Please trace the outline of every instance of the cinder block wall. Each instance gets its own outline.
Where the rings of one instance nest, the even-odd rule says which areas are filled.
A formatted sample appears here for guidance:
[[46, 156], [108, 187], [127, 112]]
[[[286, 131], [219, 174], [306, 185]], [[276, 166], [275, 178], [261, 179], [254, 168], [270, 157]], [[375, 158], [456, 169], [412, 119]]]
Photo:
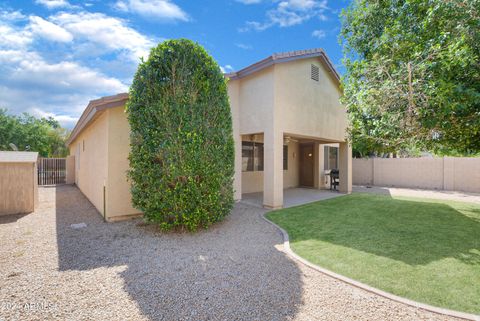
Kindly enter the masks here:
[[480, 158], [443, 157], [445, 158], [383, 158], [353, 159], [353, 185], [365, 185], [388, 186], [458, 191], [480, 193]]

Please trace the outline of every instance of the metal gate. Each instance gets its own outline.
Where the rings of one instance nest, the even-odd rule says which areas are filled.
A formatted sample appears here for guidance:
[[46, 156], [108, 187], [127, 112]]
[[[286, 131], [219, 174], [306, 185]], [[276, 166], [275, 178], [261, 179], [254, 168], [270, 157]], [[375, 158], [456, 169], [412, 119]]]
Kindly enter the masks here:
[[47, 185], [66, 184], [66, 158], [39, 158], [38, 163], [38, 185]]

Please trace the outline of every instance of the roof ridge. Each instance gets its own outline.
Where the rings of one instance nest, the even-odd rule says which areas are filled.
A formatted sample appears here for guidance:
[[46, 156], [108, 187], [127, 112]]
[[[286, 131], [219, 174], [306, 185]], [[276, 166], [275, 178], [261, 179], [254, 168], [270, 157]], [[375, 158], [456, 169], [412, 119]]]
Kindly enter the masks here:
[[274, 64], [298, 59], [316, 57], [321, 57], [322, 61], [324, 65], [333, 76], [338, 85], [340, 81], [340, 77], [338, 73], [333, 64], [323, 49], [319, 47], [315, 48], [300, 50], [275, 53], [265, 58], [239, 70], [227, 73], [225, 73], [224, 76], [233, 80], [238, 79], [268, 67]]

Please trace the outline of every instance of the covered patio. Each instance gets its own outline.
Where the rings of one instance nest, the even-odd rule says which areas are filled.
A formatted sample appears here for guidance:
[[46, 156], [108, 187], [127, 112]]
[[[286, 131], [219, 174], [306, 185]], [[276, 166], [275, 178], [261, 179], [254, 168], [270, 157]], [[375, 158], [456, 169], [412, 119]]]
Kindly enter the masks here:
[[[283, 190], [283, 207], [287, 208], [318, 201], [324, 200], [341, 196], [346, 194], [335, 191], [326, 190], [322, 190], [307, 188], [291, 188]], [[247, 193], [242, 195], [242, 203], [261, 208], [263, 207], [263, 192], [257, 192], [255, 193]]]
[[[241, 135], [241, 175], [239, 179], [241, 183], [242, 201], [251, 205], [273, 209], [294, 206], [330, 198], [351, 192], [351, 147], [344, 141], [287, 133], [283, 133], [280, 139], [269, 140], [265, 133]], [[334, 187], [335, 191], [330, 191], [331, 183], [329, 174], [331, 170], [336, 170], [339, 174]]]

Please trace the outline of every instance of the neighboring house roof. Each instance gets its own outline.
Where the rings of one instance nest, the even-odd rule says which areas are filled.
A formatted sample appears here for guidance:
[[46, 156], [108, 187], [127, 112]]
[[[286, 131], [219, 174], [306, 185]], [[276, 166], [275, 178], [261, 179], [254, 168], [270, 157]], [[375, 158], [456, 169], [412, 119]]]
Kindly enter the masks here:
[[91, 100], [82, 114], [80, 118], [76, 124], [67, 141], [66, 144], [69, 145], [73, 142], [78, 135], [82, 132], [84, 128], [99, 116], [104, 110], [125, 105], [125, 104], [128, 99], [128, 93], [121, 93], [116, 95], [103, 97], [95, 100]]
[[38, 156], [38, 152], [16, 151], [0, 151], [0, 163], [33, 163], [37, 162]]
[[340, 77], [333, 64], [323, 49], [319, 48], [314, 48], [314, 49], [295, 51], [274, 54], [260, 61], [235, 72], [226, 73], [225, 76], [233, 80], [242, 78], [251, 74], [259, 71], [275, 64], [287, 62], [297, 60], [315, 57], [319, 57], [322, 63], [326, 69], [332, 76], [335, 81], [340, 85]]
[[[262, 60], [240, 70], [236, 72], [225, 73], [225, 77], [229, 78], [233, 80], [242, 78], [251, 74], [259, 71], [275, 64], [315, 57], [319, 57], [326, 70], [331, 74], [338, 86], [340, 83], [340, 77], [333, 64], [326, 54], [324, 50], [320, 48], [314, 48], [314, 49], [295, 51], [280, 53], [276, 53]], [[82, 115], [78, 121], [66, 143], [70, 145], [83, 130], [106, 109], [117, 107], [124, 105], [128, 99], [128, 93], [121, 93], [116, 95], [103, 97], [102, 98], [90, 101]]]

